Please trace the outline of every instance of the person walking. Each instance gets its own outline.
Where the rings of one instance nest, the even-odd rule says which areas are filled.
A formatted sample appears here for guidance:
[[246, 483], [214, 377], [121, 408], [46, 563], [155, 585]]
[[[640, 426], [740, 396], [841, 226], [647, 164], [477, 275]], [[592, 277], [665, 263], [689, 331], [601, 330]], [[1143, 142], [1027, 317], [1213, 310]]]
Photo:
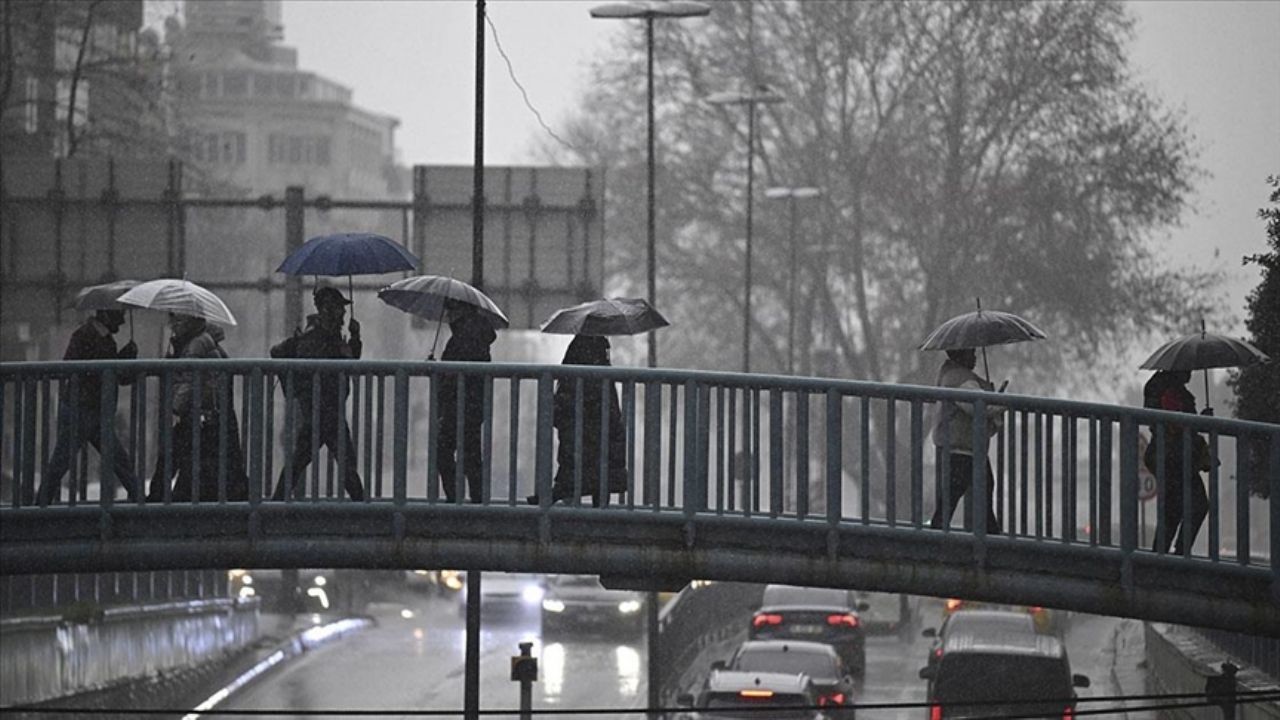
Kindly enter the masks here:
[[[591, 496], [595, 507], [606, 505], [610, 494], [626, 492], [627, 463], [626, 434], [615, 384], [611, 380], [604, 389], [598, 379], [583, 379], [581, 397], [581, 427], [580, 446], [577, 428], [578, 379], [568, 378], [559, 381], [554, 392], [553, 423], [557, 437], [557, 470], [553, 479], [552, 503], [575, 497], [575, 475], [579, 475], [581, 496]], [[610, 345], [607, 337], [578, 335], [570, 342], [562, 364], [610, 366]], [[607, 444], [608, 453], [605, 492], [601, 493], [600, 456]], [[608, 436], [604, 437], [602, 419], [606, 400], [608, 404]], [[529, 504], [538, 504], [539, 498], [536, 494], [528, 498]]]
[[[464, 380], [462, 415], [462, 438], [458, 437], [458, 373], [440, 373], [437, 397], [437, 468], [446, 499], [450, 502], [458, 501], [457, 475], [459, 438], [462, 444], [461, 462], [471, 503], [483, 503], [484, 478], [481, 439], [484, 417], [484, 383], [482, 378], [474, 376]], [[449, 317], [450, 337], [441, 356], [441, 361], [491, 362], [491, 346], [498, 338], [493, 325], [470, 305], [450, 302], [445, 305]]]
[[[171, 447], [167, 455], [163, 443], [157, 445], [160, 451], [147, 494], [148, 502], [163, 501], [165, 487], [177, 474], [170, 493], [174, 502], [189, 502], [194, 496], [203, 501], [217, 501], [219, 497], [219, 475], [225, 470], [227, 501], [247, 500], [248, 485], [243, 452], [234, 405], [232, 379], [223, 372], [203, 373], [200, 378], [200, 396], [195, 398], [195, 373], [187, 371], [176, 374], [171, 405], [175, 421], [171, 431]], [[221, 327], [209, 323], [203, 318], [170, 313], [170, 349], [166, 357], [172, 359], [224, 359], [229, 357], [220, 344], [226, 335]], [[224, 431], [226, 440], [226, 456], [220, 451]], [[199, 457], [195, 456], [195, 439], [199, 433]], [[198, 462], [198, 478], [193, 465]]]
[[[347, 382], [340, 383], [335, 372], [320, 372], [319, 399], [313, 397], [311, 375], [304, 374], [294, 378], [293, 398], [296, 402], [296, 424], [290, 464], [282, 468], [273, 496], [274, 500], [284, 500], [291, 486], [293, 497], [301, 497], [305, 490], [305, 472], [313, 457], [313, 436], [335, 458], [341, 455], [344, 459], [341, 476], [346, 492], [352, 500], [361, 501], [366, 496], [358, 471], [357, 453], [346, 418]], [[349, 302], [335, 287], [321, 287], [314, 292], [313, 301], [317, 312], [309, 317], [307, 329], [270, 348], [272, 358], [359, 360], [362, 353], [361, 327], [357, 320], [351, 317], [347, 327], [350, 338], [342, 337], [342, 325]], [[318, 406], [319, 425], [315, 425], [312, 419]], [[286, 473], [286, 468], [291, 468], [291, 475]]]
[[[985, 472], [987, 492], [986, 529], [987, 534], [1001, 533], [1001, 524], [995, 512], [994, 479], [987, 457], [990, 436], [998, 431], [1003, 421], [1004, 407], [987, 405], [985, 421], [986, 438], [981, 447], [975, 447], [972, 440], [973, 403], [945, 401], [941, 404], [933, 434], [934, 444], [940, 454], [946, 453], [949, 466], [948, 477], [939, 481], [949, 483], [949, 505], [942, 508], [942, 493], [938, 492], [936, 509], [930, 523], [930, 528], [939, 529], [949, 526], [951, 518], [963, 496], [971, 489], [975, 463], [982, 463]], [[974, 348], [946, 350], [947, 358], [939, 369], [937, 386], [944, 387], [992, 391], [992, 384], [975, 373], [976, 355]]]
[[[1191, 433], [1191, 467], [1184, 462], [1184, 426], [1168, 422], [1164, 427], [1163, 477], [1164, 509], [1158, 520], [1152, 552], [1169, 552], [1170, 548], [1179, 555], [1193, 543], [1208, 513], [1209, 501], [1200, 473], [1209, 468], [1208, 445], [1198, 433]], [[1191, 378], [1191, 371], [1157, 371], [1144, 387], [1144, 406], [1155, 409], [1196, 414], [1195, 398], [1187, 386]], [[1151, 439], [1144, 453], [1143, 464], [1159, 480], [1158, 428], [1153, 428]], [[1190, 483], [1191, 508], [1188, 516], [1183, 505], [1185, 483]]]
[[[102, 455], [104, 441], [109, 443], [113, 475], [131, 501], [135, 499], [138, 485], [131, 457], [114, 432], [104, 439], [101, 424], [101, 374], [94, 372], [80, 374], [77, 393], [71, 394], [69, 383], [66, 388], [67, 394], [60, 396], [56, 442], [35, 499], [42, 507], [59, 499], [62, 481], [75, 457], [87, 441]], [[132, 340], [117, 349], [114, 337], [124, 323], [124, 311], [117, 309], [100, 309], [88, 318], [73, 332], [63, 356], [63, 360], [128, 360], [137, 358], [138, 348]], [[134, 381], [129, 373], [118, 373], [118, 385], [130, 385]]]

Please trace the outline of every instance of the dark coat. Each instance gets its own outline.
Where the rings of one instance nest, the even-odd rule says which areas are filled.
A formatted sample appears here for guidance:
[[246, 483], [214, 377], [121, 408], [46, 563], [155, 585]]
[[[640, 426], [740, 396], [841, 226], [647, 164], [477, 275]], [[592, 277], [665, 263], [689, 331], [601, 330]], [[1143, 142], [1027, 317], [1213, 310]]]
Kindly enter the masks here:
[[[442, 361], [488, 362], [492, 360], [490, 348], [497, 336], [491, 324], [478, 315], [472, 313], [463, 316], [450, 324], [451, 334], [441, 356]], [[457, 406], [457, 376], [451, 372], [439, 375], [438, 403], [440, 422], [456, 423]], [[480, 378], [472, 377], [465, 385], [464, 393], [465, 397], [464, 422], [466, 427], [479, 428], [483, 419], [483, 383]]]
[[[272, 358], [318, 359], [360, 359], [362, 352], [362, 342], [357, 339], [343, 339], [340, 328], [330, 329], [323, 328], [316, 320], [317, 316], [313, 315], [308, 317], [308, 329], [291, 337], [272, 347], [269, 352]], [[345, 406], [348, 388], [344, 383], [340, 390], [338, 375], [326, 372], [320, 374], [320, 406], [322, 414]], [[299, 402], [304, 417], [309, 419], [312, 400], [310, 377], [299, 374], [293, 378], [294, 388], [293, 392]]]
[[[571, 497], [578, 456], [576, 441], [576, 378], [558, 382], [554, 396], [553, 424], [558, 437], [557, 468], [554, 481], [558, 496]], [[583, 379], [582, 383], [581, 486], [583, 496], [595, 496], [600, 486], [600, 466], [602, 447], [602, 389], [600, 380]], [[615, 382], [609, 381], [608, 386], [608, 493], [626, 492], [626, 435]]]
[[[69, 361], [92, 360], [114, 360], [131, 359], [136, 355], [117, 348], [112, 334], [99, 322], [93, 318], [89, 318], [74, 331], [62, 358]], [[77, 412], [80, 416], [95, 422], [100, 417], [101, 399], [101, 375], [97, 373], [85, 373], [80, 376], [78, 384], [79, 394]], [[133, 378], [120, 373], [118, 382], [123, 385], [130, 384]]]

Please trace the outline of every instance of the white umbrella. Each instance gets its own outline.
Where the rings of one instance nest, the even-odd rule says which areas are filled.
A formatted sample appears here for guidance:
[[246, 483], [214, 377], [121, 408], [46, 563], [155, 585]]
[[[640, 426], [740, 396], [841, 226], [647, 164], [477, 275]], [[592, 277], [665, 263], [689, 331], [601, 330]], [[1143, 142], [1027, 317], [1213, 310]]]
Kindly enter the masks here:
[[190, 281], [175, 279], [158, 279], [139, 284], [118, 298], [119, 303], [160, 311], [190, 316], [229, 326], [235, 326], [237, 322], [231, 312], [220, 298], [210, 291]]
[[473, 306], [490, 321], [495, 329], [509, 328], [509, 320], [493, 300], [470, 284], [447, 276], [423, 275], [402, 279], [379, 291], [378, 297], [393, 307], [430, 320], [447, 322], [448, 301]]

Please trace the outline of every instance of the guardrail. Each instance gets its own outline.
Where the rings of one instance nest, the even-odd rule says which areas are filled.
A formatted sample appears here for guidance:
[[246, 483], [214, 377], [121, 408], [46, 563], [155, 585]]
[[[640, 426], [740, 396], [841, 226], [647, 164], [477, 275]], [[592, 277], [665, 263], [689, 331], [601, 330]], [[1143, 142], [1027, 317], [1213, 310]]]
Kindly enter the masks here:
[[[53, 512], [36, 501], [58, 434], [60, 402], [77, 418], [83, 383], [101, 383], [98, 427], [121, 440], [134, 476], [134, 505], [146, 506], [141, 478], [155, 468], [179, 481], [161, 486], [158, 503], [167, 506], [235, 505], [240, 494], [250, 507], [267, 506], [280, 481], [294, 477], [299, 428], [320, 439], [327, 421], [349, 429], [352, 441], [322, 455], [313, 448], [308, 472], [277, 504], [292, 507], [352, 502], [342, 488], [357, 473], [359, 503], [438, 507], [467, 498], [462, 462], [452, 474], [449, 493], [437, 478], [445, 460], [436, 449], [446, 421], [465, 436], [468, 387], [480, 389], [482, 474], [480, 506], [527, 508], [525, 495], [537, 494], [539, 513], [551, 509], [558, 440], [589, 459], [561, 477], [575, 490], [565, 504], [581, 508], [579, 493], [608, 477], [612, 454], [625, 453], [625, 493], [610, 509], [692, 518], [788, 519], [842, 529], [858, 527], [966, 538], [980, 563], [991, 541], [985, 518], [988, 493], [994, 502], [1001, 540], [1033, 541], [1043, 548], [1100, 548], [1188, 563], [1267, 573], [1273, 582], [1280, 570], [1280, 505], [1250, 498], [1248, 487], [1266, 482], [1279, 495], [1280, 457], [1280, 426], [1067, 400], [939, 388], [841, 380], [632, 368], [435, 362], [248, 360], [11, 363], [0, 365], [3, 418], [0, 469], [16, 486], [0, 512]], [[1180, 498], [1169, 498], [1164, 477], [1156, 478], [1156, 518], [1172, 503], [1195, 508], [1191, 441], [1196, 434], [1206, 439], [1207, 523], [1196, 541], [1171, 554], [1159, 523], [1145, 522], [1139, 475], [1139, 430], [1150, 433], [1158, 450], [1180, 441], [1184, 456]], [[989, 441], [994, 482], [987, 488], [982, 463], [974, 464], [970, 506], [947, 528], [928, 530], [934, 503], [950, 501], [949, 453], [934, 446], [932, 414], [944, 403], [970, 403], [975, 416], [970, 435], [979, 448], [988, 442], [987, 409], [1002, 408], [1005, 420]], [[94, 474], [71, 469], [73, 493], [53, 505], [89, 503], [104, 510], [125, 502], [85, 481], [91, 474], [111, 488], [112, 444]], [[456, 377], [456, 415], [440, 420], [442, 382]], [[605, 397], [616, 387], [620, 414], [583, 402], [598, 383]], [[312, 398], [308, 423], [280, 389]], [[596, 432], [607, 439], [619, 422], [624, 443], [592, 443]], [[204, 399], [173, 414], [174, 401], [185, 393]], [[555, 429], [557, 384], [561, 390], [560, 438]], [[944, 438], [952, 450], [970, 438]]]

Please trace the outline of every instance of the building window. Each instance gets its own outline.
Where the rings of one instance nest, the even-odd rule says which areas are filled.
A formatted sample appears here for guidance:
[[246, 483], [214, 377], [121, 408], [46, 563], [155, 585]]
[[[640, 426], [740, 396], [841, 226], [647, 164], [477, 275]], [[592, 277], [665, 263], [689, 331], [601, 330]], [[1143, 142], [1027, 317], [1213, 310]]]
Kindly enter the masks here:
[[295, 97], [295, 79], [293, 75], [281, 73], [276, 76], [276, 92], [280, 97], [291, 98]]
[[256, 73], [254, 76], [254, 97], [269, 97], [273, 92], [274, 83], [272, 75], [268, 74]]
[[268, 136], [268, 162], [274, 165], [311, 165], [328, 166], [331, 161], [330, 137], [326, 136], [303, 136], [278, 133], [273, 133]]
[[212, 164], [233, 165], [245, 164], [247, 157], [247, 145], [245, 133], [234, 131], [197, 134], [192, 145], [192, 153], [196, 161]]
[[26, 79], [26, 99], [24, 111], [24, 129], [27, 133], [32, 134], [36, 133], [38, 129], [38, 120], [39, 96], [40, 84], [38, 79], [34, 76], [28, 76]]

